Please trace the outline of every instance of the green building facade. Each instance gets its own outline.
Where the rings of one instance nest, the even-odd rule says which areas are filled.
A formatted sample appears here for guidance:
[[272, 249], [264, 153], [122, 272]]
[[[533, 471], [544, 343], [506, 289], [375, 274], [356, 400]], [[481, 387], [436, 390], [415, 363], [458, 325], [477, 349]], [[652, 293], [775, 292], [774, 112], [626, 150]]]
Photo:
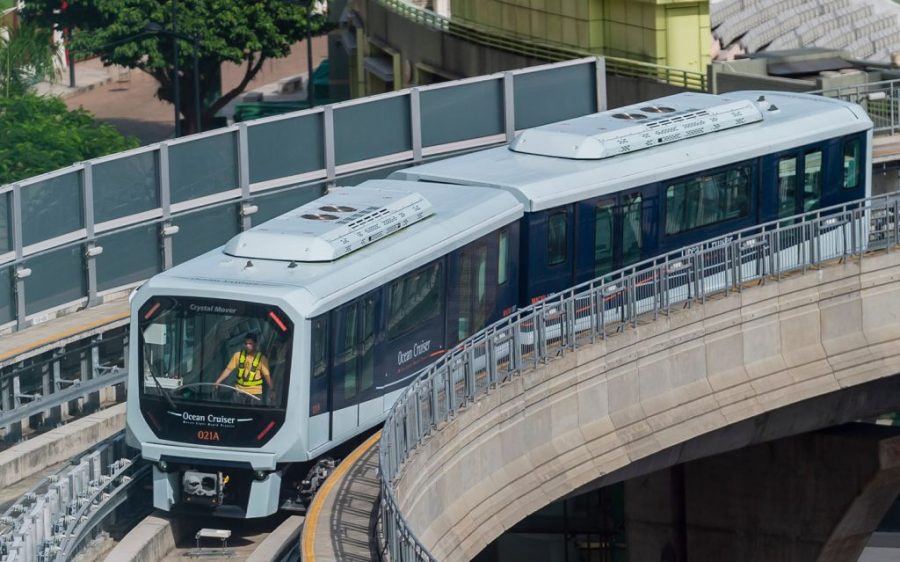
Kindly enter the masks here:
[[604, 55], [631, 59], [698, 72], [705, 72], [710, 59], [710, 26], [708, 1], [686, 0], [451, 0], [451, 11], [453, 20], [540, 42], [587, 50]]

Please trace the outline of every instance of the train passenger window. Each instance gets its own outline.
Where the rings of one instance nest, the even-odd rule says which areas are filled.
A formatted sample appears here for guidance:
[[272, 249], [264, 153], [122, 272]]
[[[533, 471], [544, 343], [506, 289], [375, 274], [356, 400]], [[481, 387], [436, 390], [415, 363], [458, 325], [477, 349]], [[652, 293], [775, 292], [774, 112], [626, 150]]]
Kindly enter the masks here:
[[748, 215], [750, 208], [751, 175], [749, 164], [744, 164], [718, 173], [701, 175], [668, 186], [666, 192], [666, 234], [676, 234], [723, 221], [742, 217]]
[[818, 208], [821, 203], [823, 178], [821, 173], [822, 167], [822, 151], [818, 150], [807, 153], [804, 157], [804, 175], [803, 208], [804, 213]]
[[641, 256], [642, 240], [642, 198], [640, 194], [635, 194], [625, 203], [623, 213], [622, 252], [622, 257], [623, 265], [628, 265], [639, 261]]
[[459, 317], [458, 321], [457, 338], [461, 341], [485, 325], [495, 302], [495, 290], [488, 287], [487, 279], [488, 273], [488, 247], [486, 243], [480, 242], [473, 246], [464, 249], [460, 256]]
[[360, 392], [363, 393], [372, 389], [374, 384], [375, 342], [375, 299], [374, 295], [369, 295], [364, 297], [361, 306], [362, 317], [361, 324], [362, 329], [361, 348], [359, 353], [360, 361]]
[[843, 149], [843, 189], [855, 189], [859, 184], [860, 159], [861, 145], [859, 139], [853, 139], [845, 141]]
[[508, 265], [509, 243], [509, 232], [507, 228], [499, 233], [498, 246], [498, 277], [497, 284], [502, 285], [506, 283], [508, 279]]
[[567, 258], [567, 225], [567, 215], [566, 211], [554, 212], [549, 216], [548, 225], [548, 265], [556, 265], [565, 262]]
[[605, 201], [598, 204], [595, 211], [595, 224], [594, 265], [594, 272], [595, 276], [600, 276], [612, 270], [614, 257], [613, 235], [614, 215], [614, 201]]
[[408, 274], [390, 285], [388, 293], [389, 301], [388, 305], [389, 309], [387, 325], [389, 339], [393, 339], [423, 325], [440, 314], [442, 309], [444, 284], [442, 263], [438, 261]]
[[342, 308], [337, 314], [336, 325], [334, 363], [334, 375], [335, 379], [333, 389], [336, 400], [335, 408], [337, 409], [346, 405], [355, 399], [357, 391], [357, 384], [358, 326], [357, 303], [353, 303]]
[[778, 160], [778, 218], [788, 217], [796, 214], [796, 194], [797, 172], [797, 157], [785, 157]]

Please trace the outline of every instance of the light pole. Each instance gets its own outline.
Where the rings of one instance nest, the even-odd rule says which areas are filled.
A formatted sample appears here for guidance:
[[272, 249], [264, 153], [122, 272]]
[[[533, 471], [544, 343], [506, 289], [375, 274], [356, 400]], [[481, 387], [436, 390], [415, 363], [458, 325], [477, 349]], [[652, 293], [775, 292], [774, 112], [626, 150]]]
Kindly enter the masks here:
[[313, 68], [312, 55], [311, 32], [311, 15], [313, 0], [285, 0], [289, 3], [295, 3], [305, 7], [306, 11], [305, 17], [306, 21], [307, 64], [308, 75], [307, 84], [307, 100], [310, 108], [314, 107], [315, 103], [315, 97], [313, 83]]
[[181, 137], [180, 102], [180, 90], [179, 69], [179, 48], [177, 38], [177, 5], [176, 0], [172, 0], [172, 24], [173, 46], [173, 75], [175, 123], [175, 138]]
[[180, 89], [178, 77], [178, 61], [177, 57], [178, 49], [177, 39], [189, 40], [192, 45], [193, 78], [195, 121], [196, 132], [201, 132], [202, 122], [199, 85], [198, 40], [196, 36], [165, 30], [159, 23], [151, 22], [145, 26], [146, 33], [152, 35], [164, 35], [172, 37], [174, 46], [173, 50], [176, 54], [173, 67], [174, 84], [175, 124], [175, 137], [181, 136], [180, 116]]

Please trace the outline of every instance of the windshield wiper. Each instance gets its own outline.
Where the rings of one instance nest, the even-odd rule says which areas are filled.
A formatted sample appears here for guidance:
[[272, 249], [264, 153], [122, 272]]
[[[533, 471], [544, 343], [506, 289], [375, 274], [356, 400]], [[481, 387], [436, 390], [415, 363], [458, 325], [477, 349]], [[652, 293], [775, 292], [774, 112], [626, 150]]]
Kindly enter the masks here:
[[160, 383], [157, 377], [152, 361], [147, 361], [147, 365], [149, 369], [152, 378], [154, 382], [166, 399], [172, 409], [177, 410], [177, 408], [168, 392]]

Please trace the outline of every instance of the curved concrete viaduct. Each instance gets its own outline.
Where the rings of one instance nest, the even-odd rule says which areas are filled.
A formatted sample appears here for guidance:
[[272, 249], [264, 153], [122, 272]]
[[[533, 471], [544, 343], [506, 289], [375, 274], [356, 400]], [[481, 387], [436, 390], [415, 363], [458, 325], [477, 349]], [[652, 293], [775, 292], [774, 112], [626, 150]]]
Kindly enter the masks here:
[[[900, 409], [900, 386], [892, 376], [900, 372], [900, 253], [884, 253], [829, 266], [756, 286], [646, 322], [633, 329], [575, 351], [502, 384], [479, 401], [466, 407], [414, 451], [395, 482], [398, 503], [414, 533], [438, 560], [467, 561], [514, 524], [545, 505], [590, 486], [602, 485], [683, 462], [760, 442]], [[839, 513], [816, 546], [818, 559], [838, 559], [821, 554], [845, 547], [847, 522]], [[876, 463], [893, 475], [890, 486], [875, 478], [882, 490], [900, 487], [898, 455], [876, 455]], [[842, 513], [858, 508], [866, 492], [854, 490]], [[871, 528], [859, 534], [863, 543]]]

